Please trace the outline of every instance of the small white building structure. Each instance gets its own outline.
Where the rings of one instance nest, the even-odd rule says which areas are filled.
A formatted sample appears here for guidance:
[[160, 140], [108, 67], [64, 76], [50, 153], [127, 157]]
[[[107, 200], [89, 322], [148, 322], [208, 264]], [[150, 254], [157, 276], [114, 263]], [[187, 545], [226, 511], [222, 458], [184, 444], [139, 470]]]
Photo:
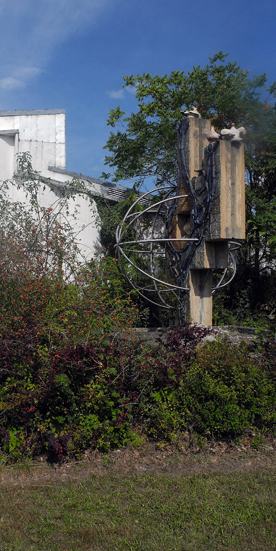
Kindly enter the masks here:
[[[67, 171], [66, 166], [66, 119], [65, 110], [26, 110], [22, 111], [0, 111], [0, 181], [11, 181], [15, 179], [18, 171], [17, 162], [17, 155], [28, 151], [32, 157], [32, 165], [34, 170], [40, 173], [41, 177], [50, 180], [45, 190], [42, 184], [39, 192], [39, 204], [44, 207], [50, 207], [59, 199], [61, 189], [77, 178], [82, 181], [86, 189], [96, 195], [100, 195], [115, 202], [124, 199], [127, 188], [107, 182]], [[81, 253], [86, 259], [90, 258], [99, 242], [99, 225], [96, 206], [85, 193], [81, 192], [74, 199], [69, 197], [68, 202]], [[10, 190], [10, 198], [14, 201], [27, 202], [24, 192], [11, 185]]]

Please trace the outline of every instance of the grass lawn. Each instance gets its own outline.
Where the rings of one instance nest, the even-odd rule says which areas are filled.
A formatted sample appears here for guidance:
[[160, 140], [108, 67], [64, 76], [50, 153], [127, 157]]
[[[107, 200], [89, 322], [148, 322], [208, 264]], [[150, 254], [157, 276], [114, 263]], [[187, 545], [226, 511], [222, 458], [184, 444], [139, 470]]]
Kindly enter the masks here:
[[[123, 463], [125, 468], [113, 468], [115, 459], [101, 458], [101, 469], [78, 465], [54, 469], [48, 466], [1, 468], [0, 520], [0, 551], [132, 551], [213, 551], [276, 550], [276, 455], [273, 451], [273, 458], [268, 464], [252, 467], [258, 460], [256, 454], [251, 457], [238, 455], [231, 468], [222, 460], [203, 455], [184, 460], [177, 457], [170, 457], [162, 461], [163, 468], [158, 468], [151, 458], [132, 458]], [[32, 468], [39, 474], [34, 475]]]

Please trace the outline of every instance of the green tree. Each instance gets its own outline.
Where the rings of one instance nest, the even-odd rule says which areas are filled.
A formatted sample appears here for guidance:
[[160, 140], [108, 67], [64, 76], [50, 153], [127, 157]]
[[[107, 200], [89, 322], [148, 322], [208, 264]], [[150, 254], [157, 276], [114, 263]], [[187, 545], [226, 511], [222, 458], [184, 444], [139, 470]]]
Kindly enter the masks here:
[[138, 105], [138, 111], [126, 117], [120, 107], [110, 111], [107, 123], [110, 127], [121, 126], [116, 134], [112, 131], [105, 147], [111, 153], [105, 158], [105, 163], [114, 169], [114, 181], [133, 179], [142, 184], [146, 178], [154, 178], [157, 184], [176, 178], [176, 129], [178, 121], [182, 119], [184, 110], [196, 105], [203, 118], [210, 118], [217, 129], [229, 126], [233, 122], [237, 125], [245, 125], [248, 133], [247, 142], [262, 149], [268, 137], [264, 138], [264, 130], [271, 136], [272, 127], [268, 130], [266, 126], [268, 115], [267, 103], [260, 102], [260, 92], [265, 88], [270, 97], [275, 97], [276, 84], [266, 87], [266, 74], [250, 79], [247, 71], [243, 71], [236, 63], [226, 62], [227, 55], [220, 52], [212, 57], [205, 68], [195, 67], [187, 75], [182, 71], [174, 71], [169, 75], [151, 77], [150, 74], [123, 76], [123, 87], [135, 86]]
[[274, 269], [276, 257], [276, 241], [274, 229], [276, 222], [275, 170], [276, 164], [276, 117], [275, 108], [272, 104], [276, 94], [276, 82], [268, 86], [266, 74], [250, 78], [248, 72], [241, 69], [238, 65], [227, 60], [227, 54], [220, 52], [211, 57], [205, 68], [198, 66], [186, 74], [182, 71], [173, 71], [170, 75], [152, 76], [150, 74], [123, 76], [123, 87], [135, 86], [138, 105], [137, 111], [129, 116], [119, 107], [110, 111], [107, 124], [113, 128], [118, 127], [117, 132], [112, 131], [105, 147], [109, 152], [104, 162], [113, 169], [113, 181], [132, 180], [140, 187], [148, 180], [158, 185], [170, 181], [176, 181], [176, 157], [177, 137], [176, 130], [178, 122], [183, 118], [183, 111], [196, 106], [203, 118], [210, 118], [217, 131], [234, 123], [237, 127], [245, 125], [247, 133], [245, 138], [246, 152], [247, 226], [247, 241], [242, 253], [241, 262], [246, 268], [245, 273], [253, 272], [254, 290], [250, 297], [251, 307], [258, 302], [258, 280], [269, 267]]

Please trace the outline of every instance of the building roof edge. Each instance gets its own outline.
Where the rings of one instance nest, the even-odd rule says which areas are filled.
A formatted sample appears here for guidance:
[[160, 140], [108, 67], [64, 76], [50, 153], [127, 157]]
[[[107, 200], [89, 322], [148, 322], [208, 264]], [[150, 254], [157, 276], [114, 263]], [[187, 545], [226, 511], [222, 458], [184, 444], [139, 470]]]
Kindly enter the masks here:
[[4, 111], [0, 111], [0, 117], [23, 115], [27, 116], [34, 115], [46, 115], [61, 114], [65, 114], [65, 109], [47, 109], [43, 110], [24, 110]]
[[81, 173], [77, 173], [60, 168], [49, 166], [48, 165], [48, 170], [52, 172], [55, 172], [63, 174], [74, 177], [75, 178], [80, 179], [94, 183], [99, 184], [103, 186], [114, 188], [119, 188], [123, 190], [127, 190], [131, 189], [131, 188], [110, 182], [84, 175]]

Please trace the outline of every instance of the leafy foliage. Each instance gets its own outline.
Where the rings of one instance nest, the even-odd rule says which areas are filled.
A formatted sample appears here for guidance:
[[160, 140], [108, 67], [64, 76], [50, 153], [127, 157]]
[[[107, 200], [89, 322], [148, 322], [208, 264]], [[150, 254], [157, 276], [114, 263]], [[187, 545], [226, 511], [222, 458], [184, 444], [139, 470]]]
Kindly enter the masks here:
[[[155, 76], [145, 73], [136, 77], [132, 75], [123, 77], [125, 86], [135, 86], [138, 105], [138, 112], [126, 117], [124, 112], [118, 107], [110, 112], [107, 124], [113, 127], [121, 125], [121, 129], [116, 134], [112, 132], [105, 147], [111, 152], [106, 158], [106, 164], [115, 169], [114, 180], [133, 178], [141, 183], [147, 178], [156, 178], [157, 184], [176, 178], [176, 132], [177, 122], [183, 118], [182, 108], [190, 109], [195, 104], [204, 118], [210, 118], [217, 129], [229, 126], [233, 121], [236, 125], [246, 125], [248, 136], [248, 142], [253, 149], [257, 146], [260, 152], [265, 150], [268, 159], [267, 145], [274, 143], [275, 114], [268, 103], [263, 104], [259, 99], [259, 90], [266, 89], [269, 97], [275, 97], [275, 84], [266, 88], [266, 75], [250, 79], [247, 71], [243, 71], [236, 63], [226, 62], [227, 55], [220, 52], [212, 57], [204, 69], [198, 66], [186, 75], [183, 71], [172, 71], [170, 75]], [[252, 160], [252, 150], [246, 158]], [[272, 146], [270, 153], [275, 154]]]
[[[210, 60], [206, 67], [194, 66], [193, 70], [186, 74], [182, 71], [172, 71], [169, 75], [153, 76], [149, 74], [125, 76], [123, 87], [134, 86], [136, 91], [137, 111], [128, 116], [118, 107], [110, 111], [107, 123], [112, 128], [118, 127], [117, 132], [112, 131], [105, 147], [109, 152], [105, 161], [114, 171], [114, 181], [133, 179], [139, 187], [149, 180], [157, 185], [170, 181], [176, 182], [176, 130], [178, 122], [183, 118], [183, 110], [196, 106], [203, 118], [210, 118], [217, 131], [233, 124], [246, 127], [245, 146], [246, 188], [247, 240], [239, 255], [239, 262], [242, 266], [237, 275], [238, 285], [236, 303], [241, 303], [247, 294], [248, 310], [246, 314], [239, 306], [230, 306], [226, 290], [219, 298], [220, 306], [225, 298], [222, 309], [218, 305], [218, 310], [230, 309], [230, 317], [237, 319], [241, 322], [244, 318], [250, 319], [260, 313], [261, 307], [269, 302], [269, 296], [259, 292], [265, 285], [268, 274], [274, 275], [276, 254], [274, 229], [276, 222], [275, 187], [276, 147], [276, 113], [273, 104], [276, 94], [276, 83], [269, 85], [265, 74], [250, 79], [247, 71], [242, 70], [238, 65], [227, 60], [227, 55], [218, 51]], [[250, 280], [250, 293], [246, 292]], [[275, 309], [273, 304], [270, 313]]]
[[264, 373], [248, 356], [248, 352], [245, 346], [232, 347], [223, 341], [210, 344], [199, 351], [195, 360], [190, 366], [187, 376], [188, 394], [187, 405], [191, 415], [191, 419], [195, 429], [210, 435], [223, 436], [236, 436], [243, 433], [246, 429], [254, 427], [261, 428], [271, 428], [276, 421], [275, 402], [275, 389]]
[[62, 450], [69, 440], [67, 429], [60, 430], [68, 420], [63, 410], [68, 411], [69, 420], [76, 408], [76, 387], [71, 375], [56, 365], [59, 350], [94, 343], [104, 346], [109, 340], [127, 332], [137, 317], [137, 310], [124, 290], [124, 283], [118, 272], [116, 261], [102, 254], [91, 260], [89, 264], [80, 263], [80, 256], [75, 234], [66, 210], [67, 196], [63, 197], [50, 207], [40, 207], [38, 198], [41, 180], [32, 170], [28, 154], [21, 159], [22, 174], [19, 186], [23, 188], [24, 202], [10, 202], [9, 197], [9, 184], [4, 182], [1, 187], [2, 215], [0, 226], [0, 344], [1, 354], [0, 377], [0, 413], [3, 451], [15, 457], [28, 448], [30, 456], [43, 448], [55, 455], [62, 455]]
[[275, 380], [252, 360], [244, 347], [237, 348], [223, 342], [217, 342], [198, 347], [199, 343], [209, 330], [188, 325], [163, 335], [157, 346], [151, 346], [140, 340], [114, 340], [109, 343], [80, 344], [62, 348], [43, 349], [36, 332], [26, 334], [21, 342], [21, 350], [12, 348], [7, 335], [2, 339], [0, 352], [5, 362], [0, 389], [0, 414], [1, 420], [0, 439], [3, 455], [11, 459], [47, 453], [49, 461], [62, 460], [67, 454], [79, 457], [87, 448], [94, 447], [105, 451], [131, 443], [137, 445], [143, 436], [165, 441], [175, 441], [187, 430], [207, 438], [225, 437], [234, 438], [243, 434], [249, 429], [263, 431], [275, 431]]

